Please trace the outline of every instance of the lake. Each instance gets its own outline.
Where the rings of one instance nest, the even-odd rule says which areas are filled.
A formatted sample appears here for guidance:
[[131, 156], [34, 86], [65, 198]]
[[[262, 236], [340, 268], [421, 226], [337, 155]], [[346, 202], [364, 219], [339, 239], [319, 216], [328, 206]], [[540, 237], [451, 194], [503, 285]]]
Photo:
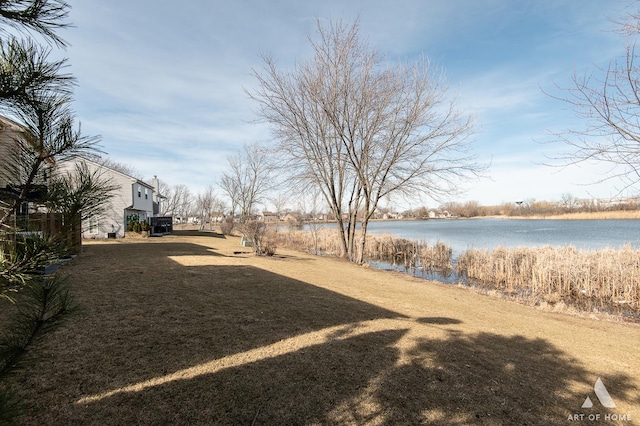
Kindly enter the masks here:
[[635, 248], [640, 247], [640, 220], [543, 220], [480, 218], [482, 219], [444, 219], [417, 221], [380, 221], [370, 222], [368, 229], [371, 233], [379, 234], [386, 233], [411, 240], [426, 241], [430, 246], [439, 241], [445, 243], [454, 250], [454, 255], [471, 248], [482, 249], [492, 249], [500, 245], [507, 247], [527, 246], [531, 247], [548, 245], [557, 247], [570, 245], [580, 249], [591, 250], [609, 247], [618, 248], [625, 244], [632, 244]]
[[[369, 223], [368, 232], [375, 234], [389, 234], [402, 238], [425, 242], [431, 246], [440, 241], [452, 248], [454, 260], [462, 252], [469, 249], [492, 249], [498, 246], [512, 247], [527, 246], [525, 247], [550, 246], [558, 247], [571, 246], [585, 250], [595, 250], [610, 247], [615, 249], [629, 243], [636, 248], [640, 247], [640, 220], [542, 220], [481, 218], [479, 219], [444, 219], [417, 221], [375, 221]], [[466, 282], [463, 278], [454, 273], [443, 275], [436, 271], [423, 271], [419, 269], [407, 270], [403, 265], [394, 265], [384, 262], [370, 262], [371, 266], [383, 269], [393, 269], [430, 279], [446, 282]]]

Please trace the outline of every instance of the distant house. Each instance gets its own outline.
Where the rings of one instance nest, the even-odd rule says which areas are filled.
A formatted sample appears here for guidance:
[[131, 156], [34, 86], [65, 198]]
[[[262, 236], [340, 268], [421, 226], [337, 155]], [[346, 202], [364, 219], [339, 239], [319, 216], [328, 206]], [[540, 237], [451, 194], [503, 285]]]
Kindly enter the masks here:
[[85, 163], [90, 172], [98, 174], [101, 178], [106, 179], [117, 188], [105, 208], [102, 214], [96, 217], [92, 217], [82, 225], [82, 238], [111, 238], [123, 237], [130, 220], [145, 221], [151, 225], [161, 209], [159, 205], [163, 199], [158, 192], [159, 180], [154, 176], [153, 184], [149, 184], [137, 178], [123, 173], [88, 159], [79, 157], [60, 164], [58, 170], [63, 171], [73, 169], [78, 162]]
[[382, 217], [383, 220], [390, 220], [399, 219], [399, 214], [394, 212], [385, 212]]
[[225, 216], [223, 212], [212, 212], [211, 215], [211, 219], [214, 223], [218, 223], [224, 221]]
[[267, 211], [263, 211], [260, 217], [260, 219], [264, 222], [277, 222], [279, 219], [278, 214], [276, 213], [271, 212]]

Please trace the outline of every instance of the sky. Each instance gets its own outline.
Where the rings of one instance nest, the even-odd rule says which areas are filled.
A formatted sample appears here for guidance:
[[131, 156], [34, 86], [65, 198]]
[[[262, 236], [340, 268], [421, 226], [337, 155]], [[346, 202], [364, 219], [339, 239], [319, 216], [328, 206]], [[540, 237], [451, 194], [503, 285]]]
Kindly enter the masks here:
[[[459, 110], [474, 117], [473, 149], [479, 162], [489, 165], [485, 178], [464, 183], [465, 194], [444, 201], [478, 200], [484, 206], [524, 200], [559, 200], [564, 193], [579, 198], [608, 198], [618, 195], [620, 184], [614, 181], [596, 184], [607, 168], [597, 164], [585, 164], [580, 167], [556, 168], [544, 164], [568, 147], [550, 142], [552, 132], [581, 125], [567, 104], [549, 95], [563, 95], [559, 87], [570, 87], [572, 75], [589, 73], [624, 54], [625, 39], [615, 32], [610, 18], [620, 17], [628, 3], [611, 0], [399, 0], [391, 1], [367, 0], [181, 0], [69, 0], [72, 7], [69, 20], [74, 26], [59, 33], [70, 45], [59, 54], [69, 59], [69, 70], [77, 79], [74, 107], [84, 135], [101, 135], [101, 147], [110, 159], [132, 166], [147, 180], [155, 175], [170, 185], [185, 184], [196, 194], [209, 185], [217, 185], [230, 157], [247, 144], [272, 142], [267, 123], [257, 123], [256, 104], [246, 94], [258, 85], [251, 71], [262, 67], [262, 54], [274, 56], [282, 70], [290, 70], [296, 64], [312, 57], [308, 37], [316, 34], [316, 20], [353, 22], [359, 18], [361, 36], [390, 60], [414, 60], [423, 55], [444, 70], [451, 96], [455, 96]], [[436, 201], [417, 200], [416, 205], [436, 206]]]

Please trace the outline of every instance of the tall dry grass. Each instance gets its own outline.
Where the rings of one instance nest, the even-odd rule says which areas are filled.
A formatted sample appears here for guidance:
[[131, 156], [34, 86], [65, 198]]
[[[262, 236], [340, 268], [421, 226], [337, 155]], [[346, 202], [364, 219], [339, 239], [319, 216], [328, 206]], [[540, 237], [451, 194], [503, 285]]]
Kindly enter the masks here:
[[[453, 270], [453, 264], [452, 249], [439, 241], [436, 245], [429, 245], [425, 242], [399, 238], [391, 235], [381, 235], [367, 234], [364, 258], [370, 261], [380, 261], [403, 266], [408, 269], [419, 269], [427, 271], [435, 270], [442, 271]], [[279, 247], [285, 247], [296, 250], [305, 251], [316, 254], [324, 254], [341, 257], [343, 250], [337, 230], [333, 229], [320, 229], [313, 231], [288, 230], [271, 232], [270, 238]]]
[[605, 249], [594, 251], [579, 250], [571, 246], [561, 248], [545, 247], [532, 248], [526, 247], [510, 248], [498, 247], [491, 251], [474, 249], [466, 251], [458, 257], [457, 272], [469, 280], [476, 281], [509, 293], [522, 293], [527, 297], [540, 297], [545, 300], [576, 302], [640, 314], [640, 250], [633, 248], [630, 244], [619, 249]]
[[[468, 283], [506, 293], [528, 302], [564, 303], [583, 310], [604, 309], [617, 314], [630, 315], [640, 318], [640, 251], [628, 245], [618, 249], [605, 249], [594, 251], [579, 250], [571, 246], [557, 248], [551, 247], [520, 247], [514, 248], [498, 247], [492, 250], [471, 249], [460, 254], [457, 259], [453, 259], [451, 248], [440, 242], [434, 246], [389, 235], [368, 234], [364, 257], [369, 261], [381, 261], [404, 267], [408, 271], [438, 272], [441, 276], [449, 276], [452, 272]], [[342, 249], [337, 230], [325, 228], [313, 231], [290, 230], [270, 231], [269, 240], [277, 246], [318, 254], [342, 256]]]

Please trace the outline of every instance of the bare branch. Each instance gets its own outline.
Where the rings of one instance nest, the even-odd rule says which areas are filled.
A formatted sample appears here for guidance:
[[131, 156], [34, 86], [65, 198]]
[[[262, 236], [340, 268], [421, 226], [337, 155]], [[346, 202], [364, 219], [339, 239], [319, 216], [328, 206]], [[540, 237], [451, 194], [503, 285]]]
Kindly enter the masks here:
[[271, 57], [264, 56], [264, 70], [253, 72], [259, 84], [257, 89], [248, 95], [257, 102], [259, 115], [272, 126], [272, 131], [278, 142], [278, 156], [291, 184], [299, 187], [318, 188], [333, 213], [342, 236], [344, 253], [352, 260], [363, 262], [362, 256], [357, 257], [354, 239], [356, 221], [360, 219], [365, 237], [367, 224], [381, 199], [392, 193], [402, 193], [408, 196], [436, 195], [455, 190], [460, 180], [477, 175], [482, 170], [469, 152], [469, 137], [473, 122], [456, 111], [454, 100], [449, 100], [442, 75], [425, 60], [410, 64], [386, 64], [379, 53], [360, 39], [358, 22], [350, 27], [339, 22], [324, 26], [318, 21], [317, 39], [310, 39], [315, 54], [312, 59], [296, 66], [293, 71], [280, 71]]

